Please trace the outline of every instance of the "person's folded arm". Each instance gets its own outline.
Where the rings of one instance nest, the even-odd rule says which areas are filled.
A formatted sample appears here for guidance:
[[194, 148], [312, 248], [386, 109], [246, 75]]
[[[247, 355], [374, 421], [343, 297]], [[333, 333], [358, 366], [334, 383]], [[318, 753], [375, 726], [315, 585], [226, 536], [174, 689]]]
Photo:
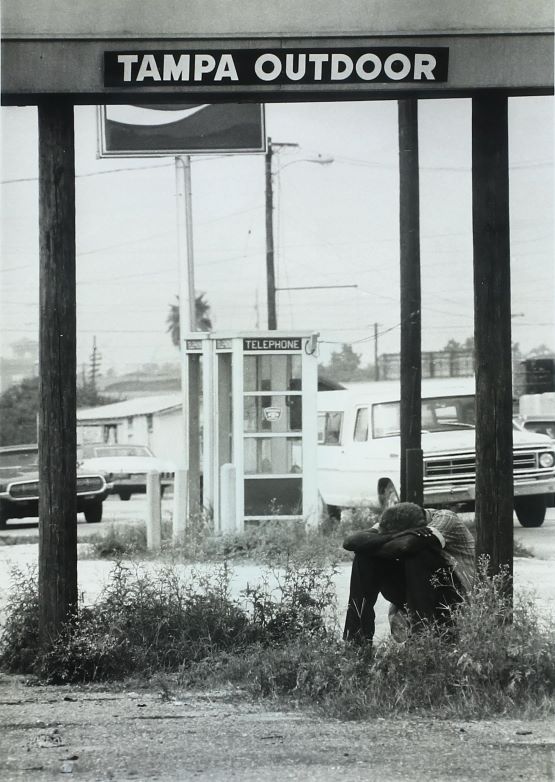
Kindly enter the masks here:
[[389, 541], [384, 542], [382, 546], [376, 552], [376, 556], [388, 559], [396, 559], [402, 557], [413, 556], [426, 549], [432, 548], [441, 549], [442, 545], [436, 534], [428, 527], [419, 527], [419, 528], [403, 531], [394, 535]]
[[356, 553], [365, 553], [373, 555], [382, 547], [384, 543], [391, 538], [390, 534], [385, 535], [381, 533], [375, 528], [370, 528], [352, 533], [346, 536], [343, 542], [343, 548]]

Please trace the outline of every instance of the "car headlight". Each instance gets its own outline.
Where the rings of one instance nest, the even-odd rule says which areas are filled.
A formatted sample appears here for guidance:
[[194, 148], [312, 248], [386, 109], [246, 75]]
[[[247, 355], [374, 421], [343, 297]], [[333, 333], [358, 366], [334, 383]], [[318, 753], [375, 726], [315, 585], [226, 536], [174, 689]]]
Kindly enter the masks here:
[[546, 468], [552, 467], [555, 461], [553, 453], [546, 452], [539, 455], [539, 463], [541, 467]]

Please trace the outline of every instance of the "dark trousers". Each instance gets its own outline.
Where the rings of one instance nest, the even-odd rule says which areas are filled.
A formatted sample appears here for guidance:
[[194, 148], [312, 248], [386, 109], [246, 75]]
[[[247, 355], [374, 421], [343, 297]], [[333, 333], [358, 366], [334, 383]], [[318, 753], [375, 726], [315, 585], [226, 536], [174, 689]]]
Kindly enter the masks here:
[[448, 620], [450, 615], [447, 606], [452, 606], [461, 601], [461, 589], [457, 578], [447, 566], [440, 551], [433, 549], [426, 549], [414, 555], [396, 559], [388, 559], [356, 553], [352, 565], [349, 601], [343, 639], [357, 641], [373, 638], [375, 630], [375, 614], [374, 607], [379, 594], [399, 608], [406, 607], [414, 625], [426, 620], [441, 622]]

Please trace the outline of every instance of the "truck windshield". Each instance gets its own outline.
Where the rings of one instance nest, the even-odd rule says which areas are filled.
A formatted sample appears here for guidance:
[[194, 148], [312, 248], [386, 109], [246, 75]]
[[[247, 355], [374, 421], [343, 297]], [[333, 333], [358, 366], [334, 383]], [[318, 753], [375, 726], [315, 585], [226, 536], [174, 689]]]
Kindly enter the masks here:
[[[472, 430], [475, 426], [475, 396], [449, 396], [447, 397], [427, 398], [422, 400], [422, 431], [431, 432], [454, 430], [464, 428]], [[400, 401], [376, 404], [372, 408], [372, 430], [374, 438], [400, 435]]]

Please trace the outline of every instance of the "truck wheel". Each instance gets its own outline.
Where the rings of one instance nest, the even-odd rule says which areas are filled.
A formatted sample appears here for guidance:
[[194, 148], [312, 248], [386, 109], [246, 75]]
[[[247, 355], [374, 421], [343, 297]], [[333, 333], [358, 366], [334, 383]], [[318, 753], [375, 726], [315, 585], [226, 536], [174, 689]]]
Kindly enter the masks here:
[[118, 493], [121, 501], [129, 501], [131, 496], [131, 492], [128, 490], [120, 490]]
[[84, 513], [85, 519], [87, 523], [98, 523], [102, 520], [103, 506], [102, 501], [91, 503], [84, 509]]
[[399, 501], [399, 496], [392, 482], [388, 482], [380, 494], [380, 498], [381, 506], [383, 510], [397, 504]]
[[514, 502], [515, 511], [519, 522], [523, 527], [529, 528], [540, 527], [544, 521], [546, 513], [546, 497], [543, 495], [537, 495], [528, 497], [516, 498]]
[[2, 507], [0, 505], [0, 529], [5, 529], [7, 525], [8, 516], [6, 510]]

